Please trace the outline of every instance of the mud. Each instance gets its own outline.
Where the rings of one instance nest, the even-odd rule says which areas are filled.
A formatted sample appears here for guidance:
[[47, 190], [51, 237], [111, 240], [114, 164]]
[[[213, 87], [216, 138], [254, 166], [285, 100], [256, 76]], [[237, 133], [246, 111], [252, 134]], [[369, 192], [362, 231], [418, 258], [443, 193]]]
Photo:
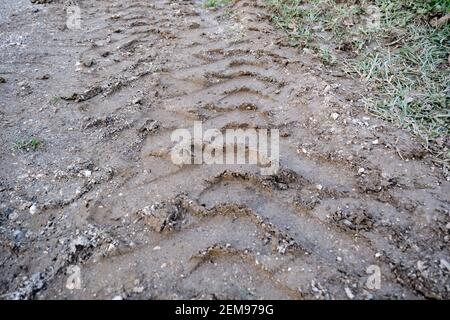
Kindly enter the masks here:
[[[417, 142], [406, 133], [365, 113], [361, 106], [365, 90], [364, 85], [338, 71], [323, 66], [316, 58], [286, 44], [284, 35], [274, 28], [261, 1], [236, 0], [228, 7], [214, 11], [204, 9], [200, 1], [77, 1], [82, 11], [82, 30], [66, 28], [66, 4], [62, 0], [39, 6], [24, 0], [6, 1], [0, 3], [0, 117], [1, 121], [0, 210], [0, 294], [3, 299], [166, 299], [273, 299], [397, 299], [450, 298], [449, 272], [450, 184], [442, 169], [435, 167]], [[191, 128], [194, 120], [202, 120], [205, 128], [279, 128], [281, 170], [274, 176], [262, 176], [257, 165], [208, 165], [176, 166], [170, 160], [170, 134], [176, 128]], [[18, 150], [13, 147], [18, 139], [34, 137], [43, 142], [37, 150]], [[381, 281], [378, 289], [367, 284], [374, 266], [380, 270]], [[80, 287], [72, 285], [74, 267], [79, 267]]]

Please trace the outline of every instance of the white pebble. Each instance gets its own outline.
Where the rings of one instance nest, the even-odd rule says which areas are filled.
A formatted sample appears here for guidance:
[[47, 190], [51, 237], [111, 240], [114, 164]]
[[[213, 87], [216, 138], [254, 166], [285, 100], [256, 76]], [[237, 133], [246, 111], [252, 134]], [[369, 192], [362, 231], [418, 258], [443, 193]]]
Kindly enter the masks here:
[[354, 295], [350, 289], [351, 288], [345, 287], [345, 289], [344, 289], [346, 294], [348, 298], [352, 300], [352, 298], [353, 300], [355, 296]]
[[40, 212], [39, 211], [39, 210], [36, 204], [34, 204], [30, 207], [29, 211], [31, 215], [33, 215]]

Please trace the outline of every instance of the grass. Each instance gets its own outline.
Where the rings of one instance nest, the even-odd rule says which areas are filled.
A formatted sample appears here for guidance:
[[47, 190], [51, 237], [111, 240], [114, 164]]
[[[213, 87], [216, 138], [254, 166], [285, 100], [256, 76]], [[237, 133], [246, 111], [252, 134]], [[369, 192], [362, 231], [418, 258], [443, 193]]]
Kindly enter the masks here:
[[209, 9], [217, 9], [226, 5], [232, 1], [230, 0], [207, 0], [204, 2], [204, 6]]
[[42, 146], [42, 142], [39, 140], [35, 138], [30, 138], [32, 139], [23, 139], [16, 141], [13, 148], [16, 150], [21, 150], [29, 152], [30, 151], [35, 151]]
[[266, 0], [266, 4], [271, 11], [273, 22], [285, 31], [291, 45], [311, 49], [324, 64], [335, 65], [365, 82], [371, 93], [363, 99], [368, 110], [374, 114], [407, 129], [421, 139], [425, 148], [431, 152], [436, 161], [448, 165], [450, 161], [450, 131], [449, 86], [450, 23], [437, 26], [436, 21], [450, 12], [450, 0], [349, 0], [345, 1], [323, 0]]
[[53, 96], [50, 100], [50, 102], [52, 105], [56, 105], [62, 100], [61, 97], [57, 96]]

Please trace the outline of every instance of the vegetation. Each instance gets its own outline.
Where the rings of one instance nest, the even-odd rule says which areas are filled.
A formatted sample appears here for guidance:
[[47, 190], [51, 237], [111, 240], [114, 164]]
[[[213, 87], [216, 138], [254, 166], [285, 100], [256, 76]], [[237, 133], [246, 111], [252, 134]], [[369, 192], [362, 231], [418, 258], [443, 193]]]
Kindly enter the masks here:
[[29, 151], [34, 151], [38, 149], [38, 148], [42, 146], [42, 142], [39, 140], [35, 138], [30, 138], [32, 139], [23, 139], [16, 141], [16, 143], [14, 145], [14, 149], [18, 150]]
[[402, 126], [421, 138], [425, 147], [433, 154], [436, 161], [449, 164], [450, 158], [450, 139], [449, 135], [450, 121], [449, 98], [449, 63], [450, 27], [449, 21], [450, 0], [339, 0], [265, 0], [272, 13], [272, 20], [281, 28], [285, 30], [292, 45], [310, 49], [327, 65], [337, 65], [349, 73], [360, 77], [370, 87], [371, 95], [363, 98], [367, 109], [374, 114]]
[[231, 2], [231, 0], [206, 0], [204, 4], [206, 8], [212, 9], [216, 9], [224, 6]]

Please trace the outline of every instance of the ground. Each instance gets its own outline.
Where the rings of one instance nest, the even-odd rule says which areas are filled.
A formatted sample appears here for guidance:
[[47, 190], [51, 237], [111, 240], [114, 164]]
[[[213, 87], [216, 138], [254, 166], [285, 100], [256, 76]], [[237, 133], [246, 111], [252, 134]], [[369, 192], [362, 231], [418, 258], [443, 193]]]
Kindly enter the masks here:
[[[369, 114], [360, 106], [364, 84], [321, 62], [314, 54], [288, 45], [284, 34], [272, 24], [265, 2], [244, 0], [204, 5], [203, 1], [131, 1], [121, 0], [77, 1], [81, 10], [81, 29], [67, 27], [67, 0], [38, 5], [26, 0], [3, 0], [0, 5], [0, 117], [1, 124], [0, 183], [0, 294], [3, 299], [394, 299], [450, 298], [450, 283], [450, 183], [442, 168], [433, 163], [421, 144], [407, 132]], [[280, 130], [280, 171], [272, 176], [263, 176], [256, 165], [197, 165], [175, 166], [170, 160], [172, 130], [192, 127], [195, 120], [202, 121], [205, 128], [275, 128]], [[379, 270], [380, 282], [373, 281]]]

